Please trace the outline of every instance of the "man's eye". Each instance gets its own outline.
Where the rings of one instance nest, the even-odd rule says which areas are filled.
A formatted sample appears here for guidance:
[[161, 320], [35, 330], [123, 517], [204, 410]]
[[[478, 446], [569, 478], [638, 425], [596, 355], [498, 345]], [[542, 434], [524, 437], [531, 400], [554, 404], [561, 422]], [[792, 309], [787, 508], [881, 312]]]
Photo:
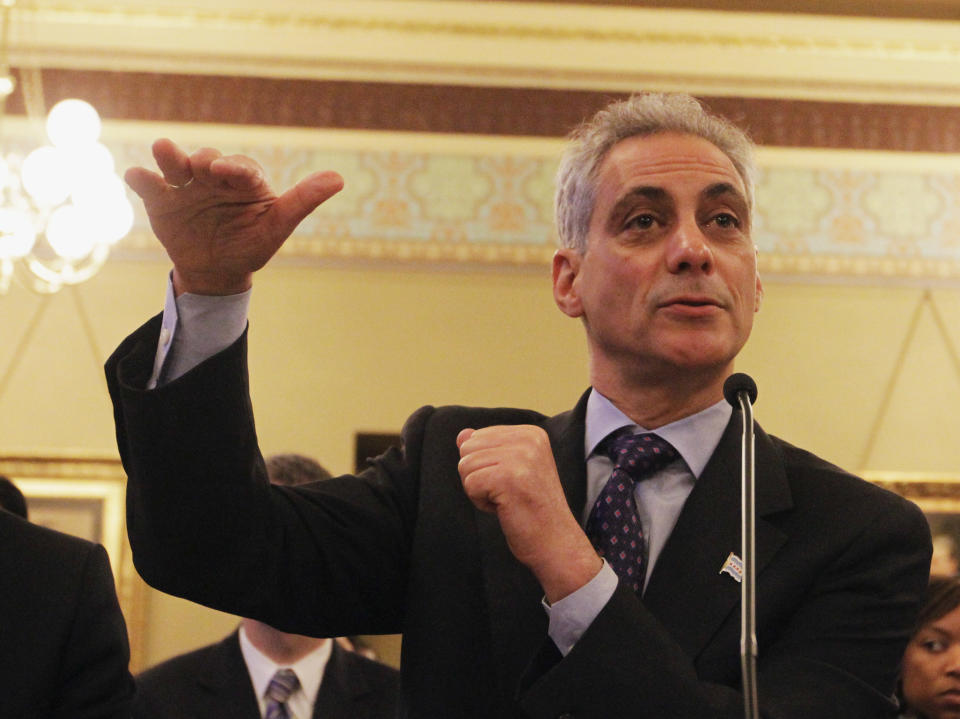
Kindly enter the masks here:
[[654, 217], [649, 214], [643, 214], [632, 217], [626, 224], [627, 228], [638, 229], [648, 229], [654, 225], [655, 221]]
[[728, 213], [721, 213], [710, 219], [719, 227], [726, 229], [740, 228], [740, 221], [734, 216]]

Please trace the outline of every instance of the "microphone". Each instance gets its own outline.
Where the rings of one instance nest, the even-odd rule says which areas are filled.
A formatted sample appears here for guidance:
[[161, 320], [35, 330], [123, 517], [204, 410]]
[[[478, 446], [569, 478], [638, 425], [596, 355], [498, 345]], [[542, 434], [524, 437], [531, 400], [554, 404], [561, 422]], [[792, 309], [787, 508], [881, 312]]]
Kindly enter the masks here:
[[758, 395], [756, 383], [748, 374], [736, 373], [727, 378], [723, 387], [724, 398], [735, 408], [743, 411], [741, 469], [741, 529], [743, 572], [741, 587], [741, 626], [740, 649], [742, 681], [746, 719], [755, 719], [759, 717], [756, 661], [758, 652], [756, 630], [755, 511], [755, 487], [754, 426], [752, 406]]
[[746, 392], [751, 404], [755, 403], [758, 395], [758, 390], [755, 381], [748, 375], [744, 373], [736, 373], [727, 378], [723, 386], [723, 393], [726, 400], [736, 409], [740, 409], [739, 400], [739, 396], [741, 392]]

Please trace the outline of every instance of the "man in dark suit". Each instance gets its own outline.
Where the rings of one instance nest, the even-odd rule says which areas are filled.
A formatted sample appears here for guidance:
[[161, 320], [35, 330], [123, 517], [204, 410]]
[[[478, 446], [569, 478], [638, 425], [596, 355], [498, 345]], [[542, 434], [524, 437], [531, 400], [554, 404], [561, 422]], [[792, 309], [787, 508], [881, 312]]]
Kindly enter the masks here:
[[[137, 677], [138, 688], [132, 717], [136, 719], [160, 718], [173, 719], [262, 719], [267, 701], [259, 701], [242, 651], [238, 631], [220, 642], [174, 658], [151, 669]], [[308, 713], [290, 716], [319, 719], [377, 719], [396, 716], [399, 681], [398, 671], [342, 647], [337, 641], [326, 639], [324, 645], [329, 651], [322, 680], [317, 687], [316, 699]], [[269, 679], [262, 683], [264, 693], [269, 685]]]
[[[338, 641], [286, 633], [253, 619], [243, 619], [239, 629], [218, 643], [170, 659], [138, 675], [133, 719], [262, 719], [269, 716], [271, 701], [284, 706], [291, 719], [392, 719], [397, 713], [400, 674], [394, 669], [343, 648]], [[269, 480], [275, 485], [292, 486], [329, 479], [329, 473], [316, 461], [298, 454], [279, 454], [266, 459]], [[282, 702], [271, 696], [271, 682], [278, 672], [288, 673], [293, 680], [290, 692]]]
[[[161, 175], [138, 167], [127, 173], [174, 265], [166, 311], [125, 340], [107, 364], [121, 455], [129, 475], [130, 533], [138, 568], [148, 581], [173, 594], [309, 634], [403, 632], [402, 699], [406, 717], [614, 717], [707, 719], [742, 717], [735, 552], [739, 547], [739, 416], [723, 401], [722, 386], [749, 334], [763, 293], [750, 234], [752, 209], [751, 148], [744, 134], [683, 95], [642, 95], [606, 108], [575, 133], [558, 175], [557, 222], [561, 245], [553, 261], [553, 295], [560, 310], [584, 323], [590, 356], [590, 388], [572, 411], [551, 418], [527, 410], [423, 407], [407, 420], [401, 447], [387, 452], [362, 473], [303, 488], [271, 488], [264, 476], [247, 392], [245, 307], [254, 271], [266, 263], [299, 221], [342, 186], [334, 173], [316, 173], [277, 197], [253, 161], [204, 149], [189, 156], [166, 139], [153, 145]], [[757, 442], [759, 696], [762, 713], [772, 719], [872, 719], [892, 715], [895, 673], [927, 577], [930, 534], [918, 508], [758, 429]]]
[[26, 522], [26, 505], [19, 490], [6, 494], [4, 506], [23, 511], [22, 516], [0, 508], [0, 692], [0, 717], [7, 719], [128, 719], [133, 693], [133, 680], [128, 671], [129, 649], [125, 623], [118, 602], [108, 557], [102, 546]]

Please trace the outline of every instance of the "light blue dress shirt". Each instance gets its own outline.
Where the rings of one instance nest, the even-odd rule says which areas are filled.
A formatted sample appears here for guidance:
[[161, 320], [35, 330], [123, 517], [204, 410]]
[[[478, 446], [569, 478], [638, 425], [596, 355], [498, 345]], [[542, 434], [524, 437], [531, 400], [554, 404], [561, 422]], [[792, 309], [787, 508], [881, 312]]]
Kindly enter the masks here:
[[[635, 497], [648, 549], [647, 580], [695, 483], [716, 448], [731, 416], [732, 408], [724, 399], [705, 410], [656, 429], [655, 434], [670, 442], [681, 457], [635, 486]], [[617, 586], [618, 579], [612, 568], [605, 561], [602, 569], [587, 585], [550, 606], [544, 603], [549, 615], [549, 634], [563, 655], [569, 652], [609, 600]], [[605, 437], [622, 427], [633, 427], [637, 433], [650, 431], [637, 425], [596, 390], [592, 390], [588, 399], [585, 423], [585, 447], [587, 483], [585, 504], [580, 525], [585, 526], [593, 505], [612, 472], [612, 462], [604, 454], [596, 452], [596, 448]]]

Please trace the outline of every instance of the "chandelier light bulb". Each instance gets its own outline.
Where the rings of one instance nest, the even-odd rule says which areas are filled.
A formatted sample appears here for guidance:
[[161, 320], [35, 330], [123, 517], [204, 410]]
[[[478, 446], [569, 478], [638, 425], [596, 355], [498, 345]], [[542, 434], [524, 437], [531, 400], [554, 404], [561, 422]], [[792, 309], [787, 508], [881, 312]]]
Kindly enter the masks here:
[[45, 146], [32, 151], [24, 160], [21, 167], [21, 179], [23, 187], [39, 206], [52, 207], [65, 201], [70, 194], [71, 186], [71, 175], [66, 165], [64, 156], [53, 147]]
[[[70, 148], [68, 161], [72, 167], [73, 174], [77, 177], [103, 176], [105, 175], [114, 176], [115, 164], [113, 156], [109, 149], [99, 141], [75, 146]], [[85, 181], [81, 180], [81, 184]]]
[[61, 147], [67, 147], [95, 143], [99, 138], [101, 130], [101, 122], [98, 112], [88, 103], [78, 99], [67, 99], [57, 103], [49, 112], [46, 125], [47, 134], [54, 146]]
[[82, 189], [78, 188], [71, 194], [72, 203], [77, 209], [84, 225], [88, 227], [99, 243], [114, 244], [131, 231], [134, 220], [134, 210], [126, 195], [124, 187], [119, 178], [114, 175], [98, 177]]
[[45, 232], [48, 243], [57, 255], [69, 261], [79, 260], [89, 255], [97, 241], [94, 230], [75, 206], [67, 204], [57, 208], [51, 215], [48, 221]]
[[113, 245], [128, 234], [132, 228], [134, 220], [134, 214], [133, 207], [126, 197], [113, 197], [102, 213], [90, 218], [90, 225], [95, 235], [99, 241]]
[[0, 259], [16, 259], [26, 256], [33, 248], [36, 238], [36, 233], [30, 217], [24, 211], [6, 208], [0, 208]]
[[125, 191], [121, 180], [116, 175], [112, 174], [91, 174], [86, 183], [79, 183], [74, 186], [70, 196], [74, 205], [81, 208], [90, 208], [102, 211], [120, 198], [125, 199]]
[[[60, 102], [51, 109], [47, 119], [47, 131], [51, 144], [35, 149], [21, 160], [21, 155], [0, 156], [0, 294], [6, 294], [13, 278], [39, 293], [52, 293], [87, 280], [100, 269], [110, 254], [111, 247], [131, 231], [135, 217], [134, 209], [127, 196], [127, 189], [116, 171], [113, 155], [99, 140], [102, 127], [99, 115], [93, 107], [84, 101], [73, 99]], [[1, 5], [11, 0], [0, 0]]]

